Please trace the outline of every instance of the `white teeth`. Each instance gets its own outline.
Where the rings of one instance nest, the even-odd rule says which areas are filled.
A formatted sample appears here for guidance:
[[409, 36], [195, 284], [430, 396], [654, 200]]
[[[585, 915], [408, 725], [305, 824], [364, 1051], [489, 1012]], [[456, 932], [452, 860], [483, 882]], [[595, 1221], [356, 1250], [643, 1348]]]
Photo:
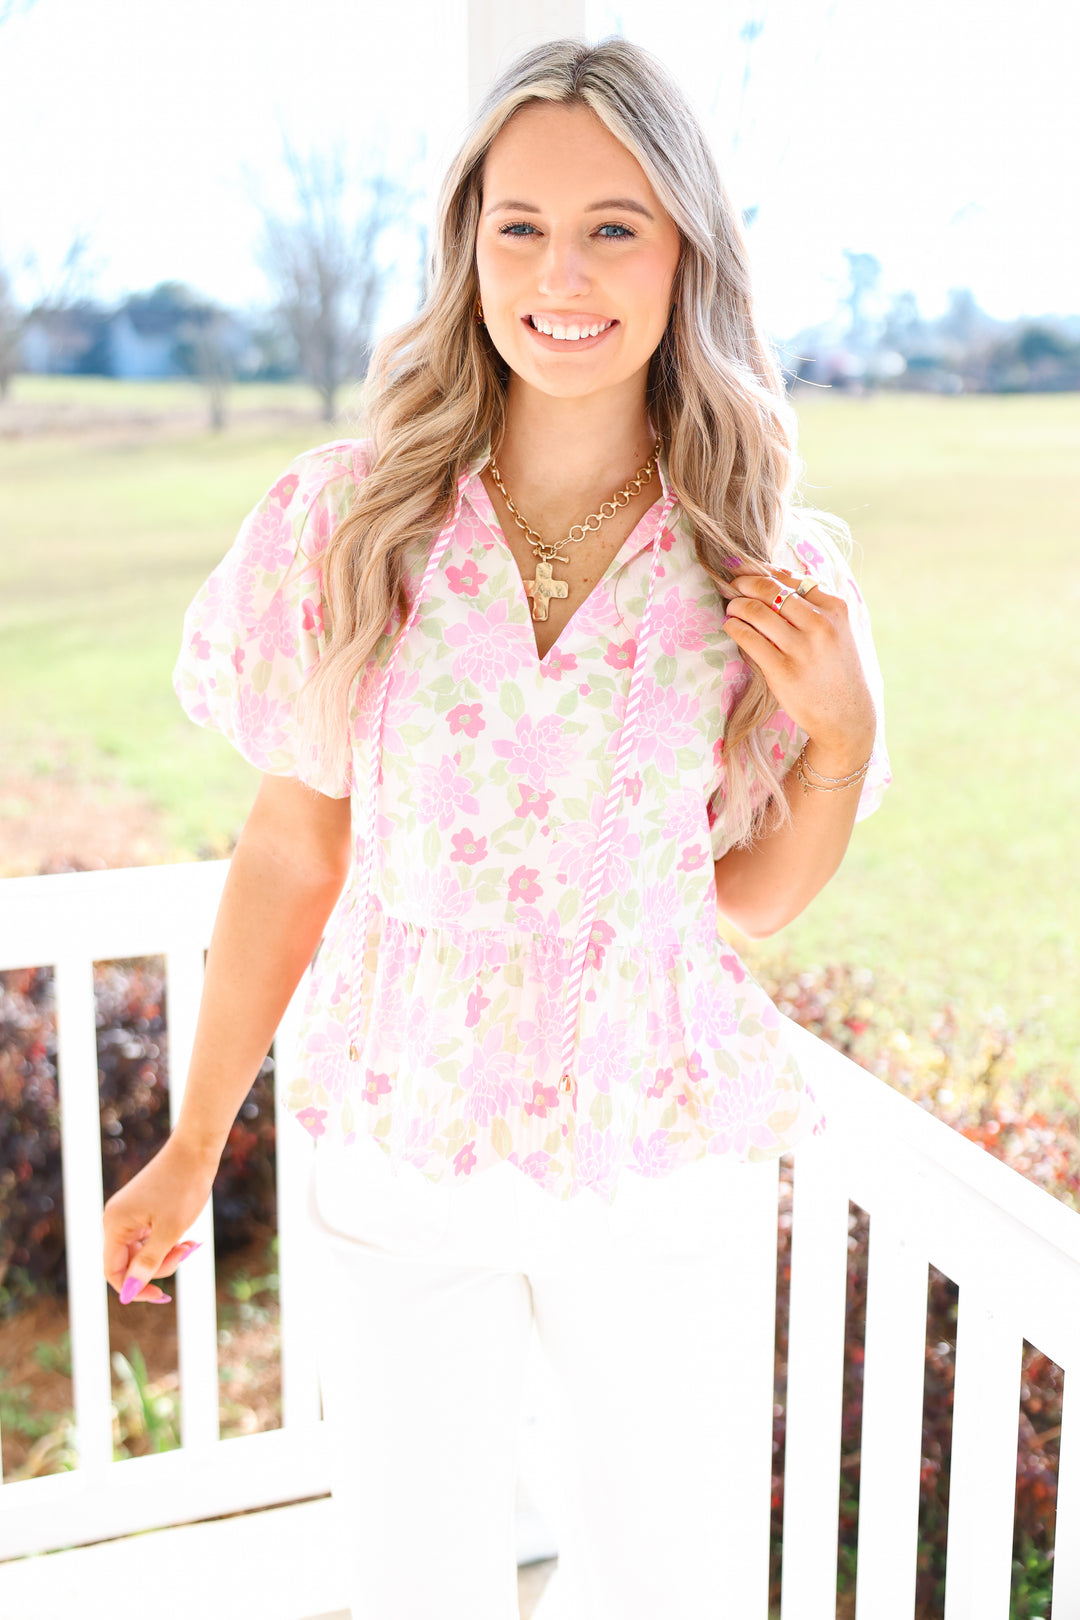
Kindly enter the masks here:
[[576, 341], [583, 337], [598, 335], [612, 324], [609, 320], [588, 326], [554, 324], [542, 317], [536, 315], [529, 317], [535, 329], [560, 341]]

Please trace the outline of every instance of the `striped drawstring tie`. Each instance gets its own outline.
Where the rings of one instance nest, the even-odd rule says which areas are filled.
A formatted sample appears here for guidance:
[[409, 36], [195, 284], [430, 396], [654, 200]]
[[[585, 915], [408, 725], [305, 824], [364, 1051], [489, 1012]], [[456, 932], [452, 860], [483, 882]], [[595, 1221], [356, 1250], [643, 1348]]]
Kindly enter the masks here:
[[467, 471], [459, 478], [453, 515], [434, 543], [419, 587], [412, 602], [403, 630], [394, 647], [382, 676], [372, 716], [369, 749], [369, 787], [362, 860], [354, 909], [351, 947], [352, 979], [347, 1037], [348, 1058], [352, 1062], [358, 1062], [365, 956], [373, 906], [373, 873], [379, 777], [381, 773], [382, 739], [385, 712], [394, 666], [401, 648], [413, 624], [430, 581], [452, 537], [460, 516], [464, 488], [469, 476]]
[[660, 540], [676, 498], [671, 492], [663, 503], [653, 536], [653, 554], [645, 609], [638, 628], [636, 653], [614, 767], [606, 797], [598, 840], [587, 886], [582, 901], [566, 996], [558, 1092], [573, 1094], [573, 1112], [577, 1112], [577, 1088], [572, 1069], [583, 984], [593, 925], [603, 889], [609, 851], [624, 781], [633, 749], [651, 626], [654, 589], [662, 549]]

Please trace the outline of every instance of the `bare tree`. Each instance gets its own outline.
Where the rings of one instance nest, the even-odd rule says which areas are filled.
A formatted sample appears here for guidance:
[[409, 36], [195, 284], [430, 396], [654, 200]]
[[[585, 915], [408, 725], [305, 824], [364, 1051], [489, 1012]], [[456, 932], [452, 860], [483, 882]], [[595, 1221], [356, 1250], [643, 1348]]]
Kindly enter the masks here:
[[93, 261], [89, 233], [85, 230], [77, 230], [73, 235], [60, 266], [49, 273], [43, 269], [35, 252], [26, 252], [24, 263], [27, 274], [37, 285], [37, 293], [31, 310], [67, 308], [90, 297], [100, 271], [100, 264]]
[[382, 175], [366, 180], [359, 201], [351, 197], [341, 152], [301, 156], [286, 143], [285, 161], [293, 191], [293, 210], [288, 217], [259, 203], [264, 224], [257, 257], [276, 295], [276, 311], [291, 335], [302, 371], [321, 396], [323, 420], [333, 420], [337, 395], [342, 385], [363, 375], [369, 358], [374, 326], [388, 273], [377, 261], [377, 248], [385, 230], [404, 221], [411, 198], [400, 184]]
[[96, 272], [89, 259], [89, 240], [85, 232], [79, 232], [73, 237], [60, 267], [51, 277], [44, 275], [34, 252], [24, 253], [15, 271], [23, 279], [29, 278], [37, 283], [37, 295], [28, 303], [19, 297], [12, 274], [4, 264], [0, 263], [0, 400], [7, 398], [12, 378], [20, 368], [22, 340], [28, 326], [36, 315], [48, 316], [62, 310], [68, 310], [86, 296]]
[[225, 428], [226, 390], [235, 379], [234, 353], [229, 343], [229, 320], [224, 311], [209, 305], [199, 311], [188, 330], [195, 372], [206, 393], [211, 431], [220, 432]]
[[[175, 330], [174, 359], [186, 373], [196, 379], [205, 391], [211, 431], [221, 432], [226, 424], [227, 389], [236, 379], [238, 358], [245, 341], [230, 313], [215, 303], [199, 296], [183, 283], [166, 281], [140, 300], [144, 308], [155, 306], [161, 314], [170, 319]], [[128, 308], [137, 300], [128, 299]]]
[[11, 379], [20, 362], [20, 345], [25, 322], [25, 313], [16, 301], [11, 279], [5, 268], [0, 264], [0, 401], [7, 398]]

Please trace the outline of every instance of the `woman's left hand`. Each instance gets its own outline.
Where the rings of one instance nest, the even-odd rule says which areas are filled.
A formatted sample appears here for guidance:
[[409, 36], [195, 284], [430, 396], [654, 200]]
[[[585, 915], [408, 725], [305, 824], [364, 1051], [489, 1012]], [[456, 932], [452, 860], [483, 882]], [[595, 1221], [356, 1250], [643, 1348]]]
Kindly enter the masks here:
[[739, 594], [728, 602], [724, 627], [742, 652], [756, 661], [781, 707], [819, 747], [836, 756], [855, 751], [861, 760], [872, 746], [876, 730], [876, 714], [850, 624], [847, 600], [816, 586], [805, 596], [787, 595], [778, 611], [770, 605], [781, 590], [798, 585], [799, 577], [771, 564], [769, 574], [736, 576], [731, 585]]

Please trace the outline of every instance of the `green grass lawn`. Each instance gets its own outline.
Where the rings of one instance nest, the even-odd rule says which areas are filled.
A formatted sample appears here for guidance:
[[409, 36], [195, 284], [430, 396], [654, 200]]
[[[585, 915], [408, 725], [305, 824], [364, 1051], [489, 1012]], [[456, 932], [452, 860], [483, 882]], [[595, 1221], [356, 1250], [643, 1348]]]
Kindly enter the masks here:
[[[856, 828], [843, 868], [799, 920], [749, 953], [756, 965], [848, 960], [898, 981], [917, 1015], [952, 1000], [974, 1015], [999, 1005], [1013, 1025], [1033, 1020], [1022, 1049], [1035, 1061], [1077, 1063], [1077, 867], [1073, 840], [1080, 821], [1080, 771], [1074, 739], [1080, 714], [1080, 582], [1075, 515], [1080, 508], [1080, 396], [940, 398], [885, 394], [874, 399], [800, 399], [809, 497], [844, 516], [854, 529], [856, 573], [869, 602], [886, 683], [888, 738], [895, 779], [879, 812]], [[0, 439], [0, 746], [22, 771], [51, 771], [61, 755], [85, 772], [146, 795], [158, 808], [168, 850], [176, 859], [225, 850], [247, 812], [258, 778], [222, 739], [189, 723], [169, 684], [184, 607], [231, 542], [242, 517], [296, 452], [352, 429], [320, 424], [308, 393], [293, 387], [234, 390], [235, 423], [217, 438], [201, 429], [199, 394], [186, 385], [19, 378], [0, 416], [0, 434], [16, 406], [29, 414], [22, 435]], [[108, 432], [61, 432], [72, 399], [83, 414], [112, 416]]]
[[5, 754], [50, 766], [56, 740], [82, 770], [106, 773], [151, 797], [163, 811], [166, 833], [178, 859], [204, 848], [221, 852], [246, 815], [258, 778], [222, 738], [194, 727], [179, 708], [170, 684], [183, 613], [197, 586], [226, 550], [245, 512], [294, 455], [320, 436], [315, 422], [307, 430], [171, 440], [151, 445], [104, 444], [91, 449], [40, 440], [1, 446], [0, 526], [5, 534], [0, 609], [0, 732], [17, 746]]
[[785, 950], [796, 963], [844, 958], [902, 980], [912, 1007], [932, 1008], [951, 998], [975, 1014], [999, 1005], [1012, 1025], [1033, 1020], [1026, 1050], [1041, 1061], [1066, 1060], [1075, 1070], [1080, 1050], [1077, 959], [1080, 898], [1075, 842], [1080, 819], [1080, 762], [1075, 742], [1080, 711], [1080, 577], [1076, 515], [1080, 508], [1080, 395], [943, 398], [885, 394], [876, 398], [799, 401], [809, 498], [843, 516], [853, 528], [855, 568], [871, 610], [886, 687], [886, 726], [894, 779], [878, 812], [856, 828], [842, 869], [800, 918], [754, 954], [762, 960]]

